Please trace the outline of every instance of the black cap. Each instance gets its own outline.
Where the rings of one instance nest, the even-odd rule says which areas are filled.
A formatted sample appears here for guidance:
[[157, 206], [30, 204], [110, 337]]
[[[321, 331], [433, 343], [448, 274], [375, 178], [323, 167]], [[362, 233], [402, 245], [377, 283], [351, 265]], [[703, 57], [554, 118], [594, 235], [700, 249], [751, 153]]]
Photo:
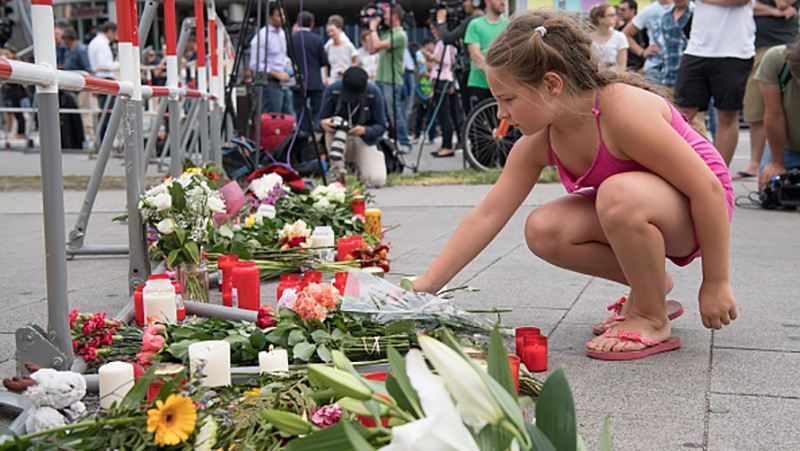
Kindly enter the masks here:
[[366, 90], [368, 79], [368, 75], [364, 69], [360, 67], [350, 67], [344, 72], [342, 80], [342, 101], [349, 102], [357, 100], [363, 95]]

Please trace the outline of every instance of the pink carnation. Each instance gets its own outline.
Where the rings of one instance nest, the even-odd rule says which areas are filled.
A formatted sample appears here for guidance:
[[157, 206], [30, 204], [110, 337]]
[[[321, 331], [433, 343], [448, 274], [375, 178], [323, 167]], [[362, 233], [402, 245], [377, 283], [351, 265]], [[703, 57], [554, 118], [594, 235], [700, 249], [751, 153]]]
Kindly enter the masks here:
[[144, 351], [136, 355], [136, 360], [138, 364], [142, 366], [147, 367], [153, 362], [155, 354], [151, 352]]
[[77, 320], [78, 314], [79, 314], [78, 309], [73, 309], [69, 314], [69, 320], [70, 328], [74, 327]]
[[311, 418], [311, 422], [316, 426], [323, 429], [331, 426], [337, 423], [341, 416], [342, 411], [341, 407], [336, 404], [324, 406], [318, 409], [314, 409]]
[[317, 304], [313, 297], [307, 295], [305, 289], [298, 297], [293, 306], [293, 310], [300, 315], [303, 320], [312, 319], [316, 319], [323, 322], [326, 317], [327, 311], [324, 306]]
[[159, 335], [153, 335], [145, 333], [142, 339], [142, 350], [146, 352], [149, 351], [157, 352], [160, 351], [164, 344], [165, 338]]

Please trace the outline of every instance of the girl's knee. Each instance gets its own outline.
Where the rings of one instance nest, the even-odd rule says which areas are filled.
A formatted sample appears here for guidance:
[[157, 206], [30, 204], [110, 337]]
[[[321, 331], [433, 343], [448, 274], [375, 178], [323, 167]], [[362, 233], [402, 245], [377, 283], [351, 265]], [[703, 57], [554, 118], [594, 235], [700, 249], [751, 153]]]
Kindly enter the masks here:
[[536, 255], [547, 260], [556, 255], [561, 247], [561, 242], [563, 237], [562, 229], [564, 225], [559, 223], [560, 220], [555, 209], [546, 207], [538, 207], [528, 216], [525, 226], [525, 238], [529, 249]]
[[597, 190], [595, 205], [598, 219], [605, 229], [630, 224], [643, 218], [643, 211], [639, 195], [637, 194], [641, 188], [640, 184], [635, 181], [639, 174], [629, 173], [622, 173], [610, 177], [603, 182]]

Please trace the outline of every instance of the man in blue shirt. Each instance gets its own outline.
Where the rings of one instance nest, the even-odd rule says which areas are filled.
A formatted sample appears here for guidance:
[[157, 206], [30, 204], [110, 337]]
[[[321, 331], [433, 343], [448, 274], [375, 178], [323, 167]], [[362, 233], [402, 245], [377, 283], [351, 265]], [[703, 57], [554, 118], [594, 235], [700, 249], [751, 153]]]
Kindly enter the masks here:
[[[316, 123], [320, 109], [324, 87], [321, 75], [321, 68], [329, 65], [327, 54], [324, 48], [322, 38], [311, 31], [315, 22], [313, 14], [304, 10], [298, 17], [299, 30], [293, 33], [292, 37], [293, 45], [297, 55], [297, 64], [300, 72], [303, 76], [304, 85], [295, 87], [294, 100], [294, 109], [299, 121], [301, 112], [304, 116], [300, 125], [303, 130], [311, 131], [311, 124]], [[310, 103], [310, 108], [302, 102], [307, 98]]]
[[344, 72], [343, 79], [328, 86], [323, 95], [319, 126], [325, 133], [326, 144], [332, 177], [342, 182], [346, 173], [345, 161], [353, 161], [358, 169], [360, 179], [372, 187], [380, 187], [385, 183], [387, 170], [383, 153], [376, 146], [386, 130], [386, 113], [384, 101], [381, 91], [377, 86], [369, 82], [367, 73], [361, 67], [351, 67]]

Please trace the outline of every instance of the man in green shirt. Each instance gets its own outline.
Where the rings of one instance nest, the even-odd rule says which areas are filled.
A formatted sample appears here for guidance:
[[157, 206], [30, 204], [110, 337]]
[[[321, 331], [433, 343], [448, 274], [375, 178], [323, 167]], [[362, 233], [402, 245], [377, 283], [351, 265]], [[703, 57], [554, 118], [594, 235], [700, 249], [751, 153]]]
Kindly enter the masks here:
[[763, 97], [765, 110], [763, 120], [768, 150], [764, 155], [759, 182], [762, 187], [773, 177], [783, 173], [790, 169], [800, 168], [800, 96], [800, 39], [788, 50], [786, 45], [775, 46], [766, 51], [754, 77], [758, 82]]
[[384, 11], [384, 23], [389, 24], [392, 29], [379, 36], [377, 30], [379, 19], [374, 19], [369, 23], [370, 33], [368, 39], [368, 51], [372, 54], [380, 52], [376, 78], [377, 84], [384, 96], [390, 114], [389, 119], [393, 127], [389, 128], [396, 131], [401, 153], [407, 153], [412, 149], [407, 130], [407, 119], [403, 99], [403, 54], [408, 42], [407, 36], [402, 27], [402, 19], [405, 13], [401, 5], [397, 4]]
[[484, 16], [478, 18], [471, 21], [468, 26], [465, 35], [464, 42], [467, 46], [472, 63], [467, 84], [470, 97], [474, 100], [473, 106], [478, 102], [492, 97], [484, 72], [481, 68], [484, 62], [484, 55], [494, 39], [507, 25], [508, 20], [501, 16], [505, 11], [505, 0], [487, 0]]

